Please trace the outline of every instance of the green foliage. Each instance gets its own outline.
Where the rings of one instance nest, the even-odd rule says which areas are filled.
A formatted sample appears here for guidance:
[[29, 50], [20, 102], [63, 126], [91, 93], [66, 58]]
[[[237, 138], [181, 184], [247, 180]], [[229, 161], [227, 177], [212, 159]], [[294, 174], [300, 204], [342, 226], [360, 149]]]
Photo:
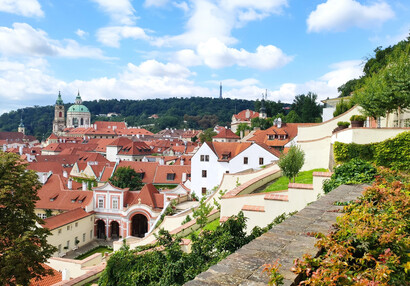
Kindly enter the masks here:
[[382, 166], [389, 167], [393, 169], [405, 171], [410, 171], [410, 131], [398, 134], [395, 138], [389, 139], [379, 143], [375, 147], [375, 161], [376, 165]]
[[187, 215], [185, 219], [181, 222], [181, 225], [183, 225], [191, 221], [193, 219], [189, 216], [191, 215]]
[[277, 261], [272, 264], [265, 264], [264, 267], [265, 267], [262, 272], [267, 272], [269, 279], [268, 285], [271, 286], [276, 286], [283, 285], [284, 276], [279, 273], [279, 269], [282, 265]]
[[241, 132], [241, 131], [252, 130], [252, 126], [251, 128], [248, 124], [244, 123], [240, 123], [237, 128], [236, 135], [240, 136]]
[[285, 117], [284, 119], [286, 123], [298, 123], [302, 122], [302, 120], [298, 114], [297, 114], [295, 110], [291, 110]]
[[[410, 237], [410, 187], [409, 182], [385, 180], [385, 174], [390, 172], [384, 169], [372, 187], [367, 188], [363, 196], [353, 203], [344, 208], [346, 214], [338, 219], [335, 226], [336, 230], [327, 235], [315, 234], [319, 239], [315, 245], [322, 250], [318, 257], [313, 257], [309, 255], [305, 255], [302, 260], [297, 259], [294, 268], [296, 273], [301, 275], [303, 285], [378, 285], [382, 286], [393, 285], [407, 285], [410, 280], [410, 257], [409, 253]], [[395, 174], [386, 175], [391, 178]]]
[[369, 163], [360, 159], [355, 158], [350, 161], [339, 166], [335, 168], [330, 180], [326, 180], [323, 184], [323, 189], [325, 193], [327, 193], [339, 186], [343, 184], [356, 184], [369, 183], [373, 181], [377, 172], [376, 168]]
[[[180, 239], [171, 236], [168, 232], [161, 230], [157, 238], [158, 244], [154, 246], [150, 246], [151, 250], [147, 252], [136, 254], [143, 249], [131, 250], [126, 246], [114, 253], [108, 261], [106, 267], [99, 280], [99, 285], [145, 285], [149, 286], [170, 285], [182, 285], [210, 267], [226, 257], [250, 241], [268, 230], [273, 226], [283, 221], [288, 215], [283, 214], [279, 216], [270, 224], [264, 228], [255, 228], [250, 235], [245, 235], [246, 219], [241, 211], [237, 216], [232, 217], [222, 224], [216, 226], [215, 230], [203, 230], [198, 234], [195, 233], [191, 235], [192, 244], [191, 253], [183, 253], [179, 245]], [[163, 246], [165, 249], [153, 248], [157, 246]]]
[[366, 121], [367, 117], [366, 119], [366, 116], [360, 115], [353, 115], [350, 117], [350, 121]]
[[199, 140], [200, 138], [201, 143], [207, 142], [211, 142], [213, 136], [217, 135], [217, 133], [212, 129], [214, 128], [208, 128], [199, 135]]
[[340, 127], [349, 127], [350, 126], [350, 122], [343, 121], [339, 121], [338, 123], [337, 121], [337, 125]]
[[96, 187], [97, 186], [97, 182], [95, 178], [91, 178], [77, 177], [72, 177], [72, 179], [76, 182], [81, 183], [85, 182], [87, 184], [87, 188], [88, 190], [92, 190], [92, 187]]
[[251, 130], [255, 128], [256, 127], [260, 128], [261, 130], [265, 130], [272, 126], [273, 124], [272, 118], [261, 118], [257, 117], [251, 119]]
[[113, 252], [113, 248], [108, 246], [98, 246], [92, 249], [91, 249], [85, 253], [82, 254], [76, 257], [75, 256], [75, 260], [83, 260], [83, 259], [88, 257], [96, 253], [100, 253], [103, 254], [107, 252], [109, 253]]
[[378, 143], [364, 144], [349, 143], [349, 144], [336, 141], [333, 146], [333, 150], [336, 163], [341, 163], [348, 162], [354, 158], [359, 158], [363, 160], [372, 162], [374, 159], [375, 147]]
[[335, 161], [338, 163], [342, 163], [347, 162], [354, 158], [360, 158], [360, 159], [372, 162], [379, 166], [384, 166], [398, 170], [407, 171], [410, 169], [410, 132], [404, 132], [399, 134], [395, 137], [378, 143], [364, 144], [360, 144], [352, 143], [348, 144], [339, 142], [335, 142], [333, 146]]
[[[338, 88], [338, 92], [340, 92], [339, 98], [340, 97], [344, 97], [349, 96], [356, 90], [360, 88], [363, 84], [365, 78], [363, 77], [362, 77], [358, 79], [354, 79], [350, 80]], [[339, 115], [340, 114], [342, 113], [337, 114]], [[338, 116], [337, 115], [333, 115], [336, 116]]]
[[334, 117], [336, 117], [341, 114], [345, 113], [347, 111], [351, 108], [353, 107], [353, 105], [351, 101], [344, 101], [342, 98], [339, 103], [336, 106], [335, 110], [333, 114]]
[[42, 264], [46, 262], [57, 249], [47, 243], [47, 236], [51, 234], [48, 229], [39, 226], [43, 221], [34, 212], [36, 202], [39, 198], [36, 192], [42, 187], [35, 172], [31, 170], [26, 170], [27, 164], [19, 158], [19, 156], [13, 153], [5, 153], [0, 151], [0, 264], [0, 280], [2, 285], [29, 285], [30, 279], [36, 279], [51, 272], [44, 269]]
[[[317, 102], [316, 104], [317, 96], [315, 93], [309, 92], [307, 95], [303, 94], [296, 96], [291, 106], [291, 110], [294, 110], [300, 118], [300, 122], [315, 122], [321, 118], [322, 108]], [[285, 122], [289, 122], [288, 120]]]
[[196, 219], [197, 224], [202, 228], [206, 225], [208, 219], [208, 215], [210, 214], [213, 209], [213, 206], [205, 202], [206, 198], [204, 195], [201, 200], [199, 205], [193, 212], [193, 218]]
[[405, 109], [410, 106], [410, 43], [407, 43], [404, 50], [394, 50], [387, 58], [387, 64], [381, 69], [367, 77], [363, 87], [355, 93], [355, 99], [359, 105], [363, 108], [365, 115], [373, 117], [385, 116], [388, 114], [398, 110], [402, 112]]
[[128, 166], [129, 167], [121, 167], [117, 168], [115, 172], [111, 178], [109, 178], [110, 183], [111, 183], [115, 186], [121, 188], [128, 188], [133, 191], [134, 190], [140, 190], [143, 185], [141, 180], [141, 176], [135, 170]]
[[282, 155], [279, 160], [278, 165], [281, 169], [283, 173], [283, 175], [289, 178], [289, 182], [290, 182], [292, 178], [295, 183], [295, 178], [304, 164], [304, 159], [305, 155], [303, 151], [301, 150], [299, 146], [291, 146], [287, 154], [282, 154]]

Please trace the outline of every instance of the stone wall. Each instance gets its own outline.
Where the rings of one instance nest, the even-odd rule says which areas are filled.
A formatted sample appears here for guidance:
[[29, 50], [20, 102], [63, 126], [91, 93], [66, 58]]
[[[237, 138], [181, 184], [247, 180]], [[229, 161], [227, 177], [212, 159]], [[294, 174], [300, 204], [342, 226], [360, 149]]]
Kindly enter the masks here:
[[268, 278], [267, 274], [262, 272], [264, 268], [264, 264], [270, 264], [277, 261], [282, 265], [278, 271], [285, 277], [284, 285], [297, 285], [298, 281], [297, 277], [291, 270], [293, 263], [296, 258], [301, 258], [305, 253], [315, 255], [319, 252], [315, 245], [316, 239], [306, 234], [310, 232], [320, 232], [325, 233], [329, 232], [336, 221], [336, 217], [343, 214], [337, 211], [344, 207], [334, 205], [334, 202], [343, 202], [354, 200], [361, 195], [364, 185], [353, 185], [349, 186], [343, 185], [309, 205], [293, 216], [287, 219], [282, 223], [243, 247], [206, 271], [200, 274], [193, 280], [185, 284], [188, 286], [193, 285], [197, 286], [224, 285], [251, 285], [260, 286], [268, 284]]

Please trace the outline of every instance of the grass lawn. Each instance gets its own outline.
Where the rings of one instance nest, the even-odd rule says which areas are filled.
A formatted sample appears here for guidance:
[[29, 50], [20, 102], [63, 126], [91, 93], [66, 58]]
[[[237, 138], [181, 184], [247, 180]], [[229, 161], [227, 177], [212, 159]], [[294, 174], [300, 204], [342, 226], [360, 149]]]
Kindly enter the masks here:
[[[212, 230], [212, 231], [216, 229], [219, 224], [219, 218], [210, 222], [206, 225], [205, 225], [204, 229], [207, 230]], [[194, 233], [198, 235], [200, 233], [201, 229], [199, 229], [192, 233]], [[190, 234], [186, 236], [183, 238], [188, 238], [188, 239], [190, 238]]]
[[108, 252], [110, 253], [114, 250], [111, 248], [109, 248], [105, 246], [99, 246], [96, 248], [92, 249], [89, 251], [83, 254], [76, 257], [75, 259], [77, 260], [81, 260], [92, 255], [96, 253], [98, 253], [105, 254], [103, 253]]
[[[282, 191], [288, 189], [289, 180], [286, 176], [282, 176], [264, 190], [262, 192]], [[308, 184], [312, 184], [313, 182], [313, 172], [325, 172], [328, 170], [326, 169], [315, 169], [307, 171], [301, 172], [300, 172], [298, 176], [296, 178], [296, 183]]]

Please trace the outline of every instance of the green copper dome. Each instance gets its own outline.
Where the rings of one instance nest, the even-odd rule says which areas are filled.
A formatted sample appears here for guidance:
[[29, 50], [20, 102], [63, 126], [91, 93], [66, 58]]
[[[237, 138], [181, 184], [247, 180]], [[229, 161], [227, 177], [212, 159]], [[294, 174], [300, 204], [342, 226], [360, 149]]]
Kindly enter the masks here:
[[67, 112], [78, 112], [89, 113], [89, 109], [85, 106], [81, 104], [75, 104], [69, 107]]

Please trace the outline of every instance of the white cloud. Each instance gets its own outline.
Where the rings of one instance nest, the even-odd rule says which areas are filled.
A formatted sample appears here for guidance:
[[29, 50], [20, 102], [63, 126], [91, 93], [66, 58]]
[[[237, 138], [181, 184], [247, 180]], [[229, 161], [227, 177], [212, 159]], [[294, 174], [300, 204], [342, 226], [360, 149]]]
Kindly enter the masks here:
[[76, 58], [80, 58], [84, 57], [91, 58], [104, 58], [102, 51], [100, 49], [92, 47], [79, 45], [75, 40], [67, 39], [61, 41], [49, 39], [47, 33], [40, 29], [36, 29], [25, 23], [14, 23], [12, 28], [0, 27], [0, 53], [4, 56], [15, 56], [19, 55], [28, 56], [58, 56]]
[[368, 28], [381, 25], [384, 22], [394, 17], [394, 13], [390, 6], [385, 1], [379, 1], [367, 6], [360, 3], [354, 0], [326, 0], [328, 1], [317, 6], [315, 11], [311, 12], [307, 20], [308, 30], [309, 32], [332, 31], [343, 31], [351, 27]]
[[77, 35], [81, 38], [82, 38], [84, 39], [87, 35], [88, 37], [88, 32], [86, 32], [80, 29], [76, 29], [78, 30], [74, 33]]
[[181, 50], [175, 53], [174, 60], [175, 61], [178, 63], [179, 63], [184, 66], [197, 66], [202, 64], [202, 61], [200, 57], [196, 54], [194, 50], [188, 49], [183, 49], [185, 50]]
[[215, 85], [218, 86], [221, 82], [223, 86], [223, 88], [228, 87], [232, 87], [236, 88], [241, 87], [239, 88], [247, 87], [260, 84], [259, 80], [258, 80], [254, 78], [249, 78], [241, 80], [233, 79], [224, 79], [221, 81], [214, 80], [210, 81], [207, 82]]
[[167, 4], [169, 0], [145, 0], [144, 5], [147, 7], [153, 6], [155, 7], [159, 7], [163, 6]]
[[337, 97], [338, 93], [337, 88], [352, 79], [359, 78], [363, 74], [361, 65], [362, 61], [358, 60], [351, 61], [347, 61], [336, 63], [329, 67], [333, 69], [316, 80], [312, 80], [307, 82], [298, 84], [296, 83], [288, 83], [282, 84], [278, 90], [271, 92], [272, 99], [276, 101], [280, 100], [283, 102], [291, 103], [296, 95], [308, 93], [310, 91], [316, 93], [318, 96], [318, 100], [324, 100], [322, 99]]
[[24, 16], [29, 17], [42, 17], [44, 16], [44, 12], [42, 11], [41, 6], [37, 0], [0, 0], [0, 11], [15, 14]]
[[175, 7], [180, 9], [184, 11], [184, 12], [188, 12], [189, 11], [189, 7], [187, 3], [188, 2], [183, 1], [181, 2], [172, 2], [172, 3]]
[[130, 0], [91, 0], [98, 4], [102, 10], [108, 14], [113, 22], [113, 23], [117, 24], [126, 25], [134, 25], [137, 18], [134, 14], [135, 10], [131, 4]]
[[102, 28], [97, 31], [97, 39], [106, 46], [115, 47], [119, 48], [120, 44], [120, 40], [128, 38], [135, 39], [139, 39], [148, 40], [149, 38], [143, 29], [138, 27], [124, 26], [114, 26]]
[[[178, 52], [176, 59], [178, 62], [189, 65], [198, 65], [200, 60], [206, 65], [212, 68], [221, 68], [235, 65], [253, 68], [261, 70], [267, 70], [282, 67], [292, 60], [292, 57], [285, 54], [278, 48], [272, 45], [262, 46], [257, 47], [256, 52], [252, 53], [243, 49], [237, 50], [239, 49], [230, 48], [216, 38], [212, 38], [207, 41], [198, 45], [196, 55], [193, 50], [183, 50]], [[184, 62], [183, 62], [185, 55], [188, 59]]]
[[225, 92], [224, 90], [223, 95], [224, 98], [230, 97], [229, 98], [245, 99], [250, 100], [262, 99], [261, 98], [262, 93], [265, 93], [265, 89], [259, 87], [254, 85], [249, 85], [251, 86], [245, 86], [231, 89]]

